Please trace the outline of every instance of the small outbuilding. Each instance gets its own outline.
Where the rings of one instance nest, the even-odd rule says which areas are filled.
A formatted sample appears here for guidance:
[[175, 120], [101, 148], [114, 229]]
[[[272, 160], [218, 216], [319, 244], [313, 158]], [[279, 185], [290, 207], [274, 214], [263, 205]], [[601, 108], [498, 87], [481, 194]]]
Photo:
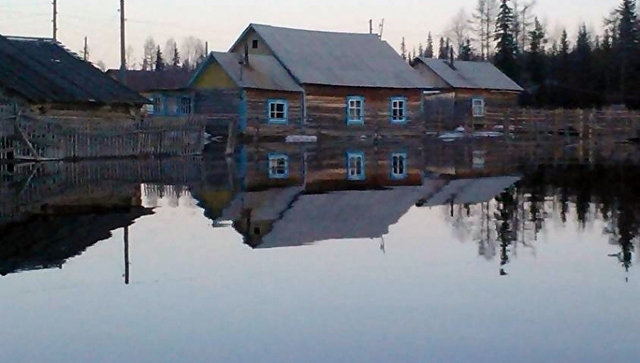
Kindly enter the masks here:
[[489, 62], [467, 61], [456, 61], [418, 57], [412, 63], [413, 67], [419, 72], [424, 81], [432, 85], [430, 89], [424, 92], [424, 105], [425, 117], [429, 120], [438, 117], [446, 122], [451, 122], [455, 125], [466, 124], [481, 124], [487, 112], [495, 112], [517, 107], [520, 95], [524, 89]]
[[[149, 104], [144, 107], [147, 114], [166, 117], [185, 116], [193, 114], [194, 93], [186, 88], [189, 81], [195, 72], [178, 69], [167, 69], [160, 71], [134, 70], [127, 70], [125, 74], [126, 84], [127, 87], [139, 93], [149, 100]], [[108, 76], [109, 75], [118, 81], [121, 74], [120, 70], [112, 69], [107, 71]]]

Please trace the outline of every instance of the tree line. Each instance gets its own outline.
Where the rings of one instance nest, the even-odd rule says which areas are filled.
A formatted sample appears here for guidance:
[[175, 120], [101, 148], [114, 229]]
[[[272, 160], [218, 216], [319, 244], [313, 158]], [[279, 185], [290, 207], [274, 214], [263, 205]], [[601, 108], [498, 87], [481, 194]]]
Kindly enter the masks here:
[[409, 51], [403, 38], [400, 49], [402, 57], [410, 61], [418, 56], [445, 59], [453, 58], [464, 61], [490, 61], [526, 89], [521, 101], [527, 107], [597, 108], [614, 105], [625, 105], [630, 108], [640, 108], [640, 23], [638, 16], [636, 0], [622, 0], [619, 6], [604, 16], [602, 33], [590, 31], [585, 23], [579, 27], [576, 39], [570, 39], [566, 28], [554, 40], [546, 26], [534, 13], [535, 1], [527, 2], [520, 0], [478, 0], [470, 16], [463, 8], [454, 18], [445, 33], [437, 41], [429, 32], [426, 42]]
[[182, 70], [187, 71], [194, 71], [206, 56], [206, 47], [205, 42], [198, 38], [190, 36], [183, 39], [179, 47], [176, 40], [171, 38], [166, 41], [163, 49], [151, 36], [145, 40], [143, 48], [143, 56], [138, 62], [134, 55], [134, 47], [129, 47], [126, 52], [126, 63], [128, 69], [136, 69], [148, 71]]

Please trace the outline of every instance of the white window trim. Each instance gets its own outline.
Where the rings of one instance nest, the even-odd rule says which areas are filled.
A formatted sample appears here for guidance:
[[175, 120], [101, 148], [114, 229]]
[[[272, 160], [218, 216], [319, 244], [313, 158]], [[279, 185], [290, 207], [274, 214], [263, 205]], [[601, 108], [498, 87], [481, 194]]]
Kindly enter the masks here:
[[[365, 101], [364, 97], [360, 96], [349, 96], [346, 103], [347, 123], [348, 125], [355, 124], [363, 124], [365, 115]], [[360, 116], [359, 118], [352, 118], [351, 113], [352, 109], [357, 111], [358, 107], [352, 107], [352, 102], [360, 102], [359, 112]]]
[[[363, 152], [347, 152], [347, 161], [346, 165], [347, 173], [347, 179], [351, 181], [360, 181], [365, 180], [366, 176], [366, 169], [365, 156]], [[357, 172], [358, 168], [358, 164], [352, 164], [352, 159], [359, 163], [360, 168], [360, 173]]]
[[[268, 174], [270, 179], [287, 179], [289, 176], [289, 159], [287, 155], [283, 154], [270, 154], [268, 157]], [[273, 171], [276, 169], [279, 167], [278, 164], [282, 159], [284, 162], [284, 173], [279, 173]]]
[[[398, 123], [398, 124], [407, 122], [407, 101], [406, 97], [393, 97], [390, 101], [390, 112], [391, 110], [390, 118], [392, 123]], [[397, 109], [402, 110], [402, 118], [395, 118], [394, 111]], [[400, 103], [401, 107], [396, 107], [396, 103]]]
[[[392, 179], [396, 180], [405, 179], [407, 176], [407, 153], [401, 152], [397, 153], [392, 153], [391, 156], [391, 161], [390, 174]], [[397, 173], [395, 169], [394, 160], [394, 159], [398, 158], [402, 163], [402, 173]]]
[[[268, 101], [267, 111], [268, 115], [268, 122], [272, 124], [288, 124], [288, 101], [284, 99], [273, 99]], [[284, 114], [282, 118], [272, 117], [272, 114], [277, 111], [272, 111], [272, 106], [276, 105], [284, 105]]]
[[473, 98], [472, 101], [472, 116], [475, 117], [484, 117], [486, 112], [485, 107], [485, 99], [483, 98]]

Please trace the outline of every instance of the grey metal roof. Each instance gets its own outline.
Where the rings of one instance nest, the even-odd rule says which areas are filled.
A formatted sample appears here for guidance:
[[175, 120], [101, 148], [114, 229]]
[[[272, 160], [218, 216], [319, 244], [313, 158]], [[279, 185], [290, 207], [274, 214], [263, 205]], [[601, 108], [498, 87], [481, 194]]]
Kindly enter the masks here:
[[19, 95], [32, 102], [111, 104], [131, 104], [142, 105], [148, 101], [135, 92], [123, 86], [87, 62], [80, 59], [65, 49], [58, 43], [50, 39], [32, 38], [4, 37], [0, 35], [0, 87]]
[[[284, 65], [300, 84], [308, 84], [357, 87], [395, 88], [430, 88], [418, 73], [409, 66], [393, 49], [390, 45], [372, 34], [343, 33], [303, 30], [251, 24], [245, 33], [252, 29], [260, 36], [280, 62]], [[233, 48], [242, 40], [243, 34]]]
[[498, 90], [520, 92], [524, 89], [517, 84], [492, 64], [487, 62], [459, 61], [454, 61], [453, 69], [446, 60], [434, 59], [421, 57], [417, 59], [423, 63], [453, 88], [475, 89]]
[[266, 90], [272, 90], [296, 92], [302, 92], [302, 89], [291, 76], [273, 56], [259, 55], [250, 55], [248, 65], [240, 65], [244, 58], [241, 54], [232, 53], [212, 52], [209, 57], [209, 60], [215, 60], [239, 87]]

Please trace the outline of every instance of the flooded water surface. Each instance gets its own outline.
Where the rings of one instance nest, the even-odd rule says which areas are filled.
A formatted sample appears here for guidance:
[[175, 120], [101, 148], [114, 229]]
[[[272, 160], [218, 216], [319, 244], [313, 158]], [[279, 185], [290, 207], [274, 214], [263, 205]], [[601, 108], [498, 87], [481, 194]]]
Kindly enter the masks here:
[[274, 144], [243, 146], [234, 158], [226, 159], [216, 149], [189, 159], [91, 161], [18, 166], [3, 170], [0, 217], [0, 362], [487, 362], [637, 362], [639, 358], [640, 315], [636, 313], [640, 296], [637, 250], [640, 231], [640, 171], [635, 163], [555, 160], [506, 162], [489, 149], [466, 146], [458, 153], [436, 153], [427, 148], [393, 144], [310, 147]]

